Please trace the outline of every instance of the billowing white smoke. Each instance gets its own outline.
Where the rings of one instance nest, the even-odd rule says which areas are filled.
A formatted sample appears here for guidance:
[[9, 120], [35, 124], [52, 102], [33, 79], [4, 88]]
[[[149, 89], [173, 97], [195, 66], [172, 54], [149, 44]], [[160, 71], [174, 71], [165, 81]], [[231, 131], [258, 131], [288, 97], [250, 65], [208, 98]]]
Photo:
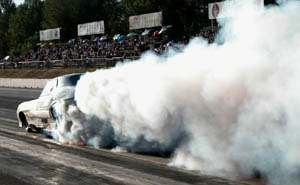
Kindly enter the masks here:
[[[76, 108], [68, 110], [70, 118], [77, 121], [70, 136], [61, 138], [78, 138], [83, 137], [79, 133], [85, 132], [92, 133], [79, 140], [95, 146], [106, 146], [113, 143], [130, 151], [141, 152], [174, 152], [172, 165], [200, 171], [206, 174], [231, 177], [247, 177], [253, 175], [254, 171], [260, 172], [271, 184], [300, 184], [300, 161], [298, 157], [300, 153], [300, 82], [300, 11], [300, 2], [291, 1], [278, 7], [267, 7], [264, 11], [256, 12], [254, 6], [240, 6], [235, 10], [239, 13], [233, 18], [226, 19], [227, 23], [221, 23], [223, 27], [217, 39], [218, 44], [209, 44], [201, 38], [196, 38], [181, 52], [172, 51], [164, 57], [158, 57], [151, 53], [147, 53], [138, 61], [121, 64], [114, 68], [85, 74], [80, 80], [76, 88], [75, 98], [80, 111]], [[67, 133], [62, 130], [61, 136]]]
[[77, 106], [73, 105], [69, 105], [62, 101], [54, 105], [55, 114], [56, 118], [57, 127], [55, 131], [50, 134], [55, 139], [63, 143], [66, 143], [80, 145], [88, 145], [96, 147], [109, 147], [113, 145], [113, 130], [110, 124], [104, 124], [106, 123], [101, 121], [95, 116], [89, 116], [84, 114], [79, 110]]

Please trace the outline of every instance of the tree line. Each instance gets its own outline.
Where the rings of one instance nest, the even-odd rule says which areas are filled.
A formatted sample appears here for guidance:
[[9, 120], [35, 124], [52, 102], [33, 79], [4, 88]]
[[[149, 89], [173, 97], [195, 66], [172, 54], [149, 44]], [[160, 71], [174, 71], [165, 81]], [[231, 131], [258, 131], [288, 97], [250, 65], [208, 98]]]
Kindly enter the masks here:
[[128, 20], [129, 16], [155, 12], [162, 11], [163, 15], [163, 25], [173, 25], [177, 36], [188, 35], [196, 33], [203, 27], [209, 26], [210, 22], [208, 19], [208, 3], [219, 1], [217, 0], [127, 0], [25, 0], [23, 4], [16, 6], [12, 0], [0, 0], [0, 58], [10, 55], [17, 55], [30, 49], [35, 48], [39, 40], [39, 30], [61, 27], [61, 41], [64, 42], [69, 39], [77, 37], [77, 25], [85, 23], [103, 20], [105, 21], [105, 30], [106, 34], [111, 35], [118, 33], [125, 34], [129, 32], [129, 25]]

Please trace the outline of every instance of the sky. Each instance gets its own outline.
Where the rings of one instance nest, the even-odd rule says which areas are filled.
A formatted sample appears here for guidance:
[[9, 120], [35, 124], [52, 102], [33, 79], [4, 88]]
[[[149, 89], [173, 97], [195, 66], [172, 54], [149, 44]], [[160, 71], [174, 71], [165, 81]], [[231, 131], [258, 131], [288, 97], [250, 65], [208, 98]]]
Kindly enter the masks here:
[[24, 0], [14, 0], [15, 4], [18, 5], [24, 2]]

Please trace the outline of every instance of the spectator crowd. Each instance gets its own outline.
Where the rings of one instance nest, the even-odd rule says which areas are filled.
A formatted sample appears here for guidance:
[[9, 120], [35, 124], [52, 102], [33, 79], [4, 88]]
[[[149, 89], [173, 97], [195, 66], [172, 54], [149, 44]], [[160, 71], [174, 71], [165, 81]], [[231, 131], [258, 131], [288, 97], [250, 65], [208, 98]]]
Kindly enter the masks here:
[[36, 49], [32, 49], [29, 51], [18, 56], [11, 56], [1, 60], [1, 62], [11, 62], [42, 61], [65, 60], [71, 60], [78, 59], [85, 60], [91, 58], [104, 58], [123, 57], [121, 58], [137, 57], [141, 56], [142, 53], [146, 51], [151, 50], [159, 55], [164, 53], [169, 47], [177, 44], [184, 45], [188, 44], [190, 40], [195, 37], [202, 37], [210, 43], [214, 42], [215, 37], [217, 32], [218, 32], [218, 28], [210, 29], [212, 28], [206, 28], [201, 30], [199, 34], [187, 37], [184, 37], [176, 42], [168, 40], [166, 33], [159, 36], [151, 34], [151, 36], [143, 36], [141, 35], [129, 37], [120, 37], [117, 39], [112, 38], [110, 39], [104, 35], [101, 39], [98, 37], [94, 37], [90, 40], [86, 39], [72, 39], [66, 43], [57, 43], [51, 42], [46, 44], [40, 43]]

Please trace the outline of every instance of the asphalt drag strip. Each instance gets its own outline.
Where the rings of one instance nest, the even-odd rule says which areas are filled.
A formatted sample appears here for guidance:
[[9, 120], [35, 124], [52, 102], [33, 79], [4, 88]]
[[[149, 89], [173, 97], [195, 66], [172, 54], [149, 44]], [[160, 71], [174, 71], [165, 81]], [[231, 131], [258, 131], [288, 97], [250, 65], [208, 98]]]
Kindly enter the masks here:
[[0, 173], [0, 185], [32, 185], [34, 184], [30, 184], [26, 182], [25, 182], [21, 179], [17, 177], [12, 176], [6, 173], [1, 170]]
[[86, 185], [109, 184], [158, 185], [164, 184], [169, 185], [185, 185], [189, 184], [214, 185], [232, 185], [249, 184], [254, 185], [261, 184], [249, 180], [241, 182], [232, 181], [216, 177], [203, 175], [198, 171], [190, 171], [167, 166], [171, 159], [154, 156], [123, 152], [117, 153], [113, 152], [109, 149], [100, 149], [83, 146], [70, 145], [57, 142], [40, 134], [25, 132], [24, 128], [19, 128], [16, 116], [16, 108], [18, 104], [26, 100], [34, 99], [40, 94], [40, 90], [28, 89], [18, 89], [0, 88], [0, 185], [52, 185], [57, 184], [61, 185], [68, 184], [82, 184]]
[[[6, 132], [0, 131], [0, 140], [1, 144], [0, 161], [2, 165], [12, 167], [8, 164], [15, 164], [17, 167], [18, 161], [30, 170], [21, 168], [17, 173], [26, 178], [34, 179], [31, 183], [48, 184], [45, 179], [56, 177], [55, 182], [62, 184], [70, 184], [68, 182], [74, 179], [78, 182], [77, 176], [88, 178], [80, 178], [81, 183], [88, 184], [94, 182], [101, 182], [101, 184], [124, 184], [154, 184], [200, 184], [240, 184], [242, 183], [233, 182], [218, 178], [206, 176], [202, 176], [178, 169], [169, 167], [164, 164], [154, 163], [148, 161], [130, 157], [107, 151], [76, 146], [56, 144], [55, 142], [45, 142], [41, 137], [27, 138]], [[21, 173], [25, 171], [29, 171], [36, 175]], [[4, 138], [10, 141], [3, 142]], [[14, 171], [9, 168], [6, 171]], [[76, 176], [66, 175], [70, 173]], [[100, 174], [100, 179], [97, 178]], [[8, 157], [15, 156], [12, 158]], [[153, 181], [158, 181], [158, 183]]]

